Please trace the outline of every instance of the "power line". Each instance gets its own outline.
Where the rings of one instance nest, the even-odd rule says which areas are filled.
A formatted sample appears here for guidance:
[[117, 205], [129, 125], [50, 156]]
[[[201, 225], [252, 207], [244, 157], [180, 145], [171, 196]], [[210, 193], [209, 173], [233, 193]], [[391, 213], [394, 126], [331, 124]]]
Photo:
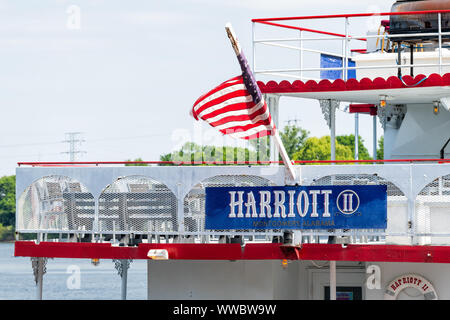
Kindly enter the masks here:
[[0, 148], [13, 148], [18, 147], [31, 146], [46, 145], [50, 145], [59, 144], [62, 142], [43, 142], [41, 143], [30, 143], [16, 144], [4, 145], [0, 145]]
[[78, 154], [82, 154], [87, 152], [79, 150], [76, 148], [81, 145], [81, 143], [86, 141], [82, 138], [78, 137], [83, 133], [81, 132], [68, 132], [70, 133], [66, 133], [66, 140], [65, 140], [61, 142], [69, 143], [69, 151], [65, 152], [61, 152], [64, 154], [69, 154], [70, 162], [75, 162]]

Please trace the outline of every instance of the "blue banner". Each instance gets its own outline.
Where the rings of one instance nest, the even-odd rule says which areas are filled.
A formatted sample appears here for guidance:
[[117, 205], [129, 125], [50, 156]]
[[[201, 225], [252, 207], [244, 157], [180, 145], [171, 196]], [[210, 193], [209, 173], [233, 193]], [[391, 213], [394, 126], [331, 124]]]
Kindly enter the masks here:
[[352, 185], [348, 186], [295, 186], [273, 187], [206, 187], [206, 210], [205, 229], [211, 230], [248, 229], [352, 229], [387, 229], [387, 187], [383, 185]]
[[[343, 58], [325, 54], [321, 54], [320, 68], [341, 68], [342, 64]], [[342, 70], [322, 70], [320, 73], [320, 78], [323, 79], [333, 80], [338, 79], [342, 79]], [[356, 69], [347, 70], [347, 79], [356, 78]], [[355, 63], [352, 59], [348, 59], [347, 67], [355, 67]]]

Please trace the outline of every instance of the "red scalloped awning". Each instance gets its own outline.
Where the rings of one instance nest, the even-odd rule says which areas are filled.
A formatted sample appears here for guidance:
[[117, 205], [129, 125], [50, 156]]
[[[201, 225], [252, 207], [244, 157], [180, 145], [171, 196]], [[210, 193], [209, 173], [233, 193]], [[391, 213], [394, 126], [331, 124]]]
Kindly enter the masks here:
[[379, 77], [372, 80], [368, 78], [364, 78], [360, 80], [350, 79], [346, 81], [339, 79], [332, 81], [325, 79], [318, 82], [311, 80], [304, 82], [298, 80], [291, 82], [284, 80], [279, 83], [273, 80], [266, 83], [258, 81], [258, 85], [263, 93], [294, 93], [317, 92], [334, 92], [351, 91], [372, 90], [393, 89], [430, 87], [443, 86], [450, 86], [450, 72], [442, 76], [438, 74], [432, 74], [427, 77], [422, 74], [413, 77], [406, 75], [402, 77], [403, 81], [396, 76], [392, 76], [386, 79]]

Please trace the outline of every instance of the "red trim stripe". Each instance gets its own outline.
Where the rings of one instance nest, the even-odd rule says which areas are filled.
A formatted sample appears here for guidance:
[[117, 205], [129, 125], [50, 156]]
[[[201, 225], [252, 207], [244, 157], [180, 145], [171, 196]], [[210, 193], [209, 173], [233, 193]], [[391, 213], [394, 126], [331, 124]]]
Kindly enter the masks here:
[[257, 23], [267, 21], [275, 21], [298, 20], [324, 19], [343, 18], [367, 17], [376, 16], [384, 16], [407, 15], [417, 15], [439, 13], [450, 13], [450, 10], [428, 10], [426, 11], [420, 11], [398, 12], [369, 13], [345, 14], [325, 15], [307, 16], [287, 17], [265, 18], [253, 19], [250, 21]]
[[394, 245], [348, 245], [344, 247], [338, 244], [304, 244], [300, 247], [286, 246], [278, 243], [246, 244], [243, 248], [238, 244], [140, 244], [136, 247], [122, 247], [112, 246], [108, 243], [78, 243], [56, 242], [42, 242], [38, 245], [33, 241], [15, 241], [15, 247], [14, 256], [29, 257], [109, 259], [148, 259], [147, 254], [150, 249], [167, 249], [170, 260], [277, 260], [286, 259], [291, 260], [358, 261], [401, 262], [428, 263], [450, 263], [450, 246], [416, 246]]

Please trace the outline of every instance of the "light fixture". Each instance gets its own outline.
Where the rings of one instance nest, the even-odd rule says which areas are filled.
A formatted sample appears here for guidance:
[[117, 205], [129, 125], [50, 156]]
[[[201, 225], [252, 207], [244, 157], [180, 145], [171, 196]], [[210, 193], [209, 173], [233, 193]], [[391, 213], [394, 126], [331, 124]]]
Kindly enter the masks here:
[[169, 255], [167, 250], [165, 249], [150, 249], [147, 254], [148, 258], [155, 260], [167, 260], [169, 259]]
[[439, 105], [440, 105], [439, 101], [434, 101], [433, 104], [433, 112], [436, 116], [439, 112]]
[[387, 96], [383, 95], [381, 96], [380, 97], [380, 104], [379, 102], [380, 107], [385, 108], [387, 104]]
[[95, 266], [99, 265], [100, 261], [98, 258], [92, 258], [91, 260], [91, 264]]

